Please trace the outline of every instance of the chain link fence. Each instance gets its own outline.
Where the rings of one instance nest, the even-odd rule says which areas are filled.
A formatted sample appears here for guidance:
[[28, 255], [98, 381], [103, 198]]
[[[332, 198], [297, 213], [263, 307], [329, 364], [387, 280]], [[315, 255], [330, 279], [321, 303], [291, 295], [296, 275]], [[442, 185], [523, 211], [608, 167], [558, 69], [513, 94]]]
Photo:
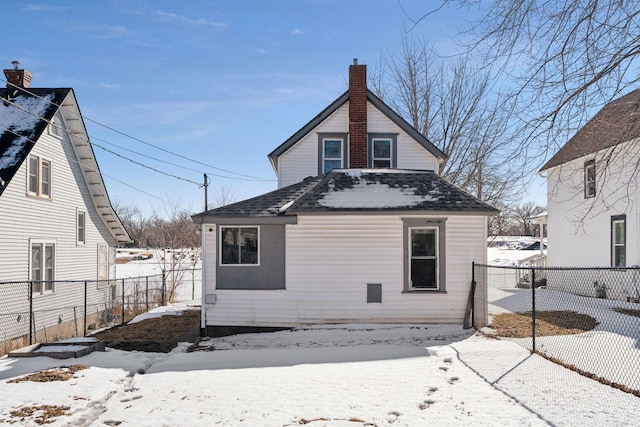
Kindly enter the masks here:
[[5, 282], [0, 282], [0, 356], [18, 348], [38, 342], [50, 342], [70, 337], [85, 336], [97, 330], [126, 323], [137, 315], [168, 303], [200, 298], [199, 284], [201, 280], [201, 269], [189, 269], [187, 270], [172, 270], [156, 275], [98, 281], [94, 280]]
[[[640, 268], [597, 268], [513, 267], [474, 264], [473, 269], [474, 280], [488, 287], [488, 306], [491, 326], [499, 331], [499, 335], [509, 337], [522, 346], [549, 359], [600, 381], [640, 396], [640, 288]], [[504, 313], [518, 313], [522, 316], [499, 316]]]

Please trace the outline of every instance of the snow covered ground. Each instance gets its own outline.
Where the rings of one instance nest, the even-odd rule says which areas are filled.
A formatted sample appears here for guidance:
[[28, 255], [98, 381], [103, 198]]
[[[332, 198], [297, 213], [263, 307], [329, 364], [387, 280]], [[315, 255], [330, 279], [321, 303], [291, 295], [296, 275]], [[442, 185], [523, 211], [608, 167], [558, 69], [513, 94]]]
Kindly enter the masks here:
[[[640, 409], [640, 399], [579, 375], [529, 352], [513, 341], [491, 339], [454, 325], [352, 325], [312, 326], [274, 333], [252, 334], [203, 340], [199, 351], [186, 352], [187, 344], [182, 344], [171, 353], [128, 352], [112, 349], [76, 359], [59, 360], [47, 357], [25, 358], [0, 358], [0, 422], [35, 427], [38, 411], [30, 415], [11, 413], [22, 408], [43, 405], [67, 406], [66, 414], [52, 418], [52, 426], [300, 426], [319, 427], [428, 426], [637, 426]], [[69, 381], [9, 383], [9, 380], [46, 369], [75, 364], [88, 365]], [[487, 259], [516, 260], [538, 252], [498, 249]], [[162, 315], [193, 308], [184, 303], [160, 308], [137, 319]], [[514, 296], [495, 294], [493, 311], [510, 310], [503, 304]], [[158, 264], [145, 261], [131, 261], [129, 268], [149, 274], [145, 268]]]
[[[188, 352], [184, 343], [169, 354], [118, 351], [95, 352], [79, 359], [61, 360], [46, 357], [30, 358], [0, 358], [0, 421], [36, 426], [35, 414], [20, 419], [10, 413], [26, 406], [49, 405], [68, 406], [67, 415], [57, 416], [51, 426], [127, 425], [132, 426], [288, 426], [304, 425], [314, 427], [415, 426], [500, 426], [628, 426], [637, 425], [640, 399], [581, 376], [539, 357], [510, 341], [489, 339], [455, 325], [344, 325], [307, 327], [291, 331], [209, 339], [201, 343], [202, 351]], [[10, 379], [49, 368], [82, 363], [90, 368], [76, 372], [76, 378], [66, 381], [37, 383], [31, 382], [8, 383]], [[153, 316], [190, 308], [176, 305], [159, 309]]]

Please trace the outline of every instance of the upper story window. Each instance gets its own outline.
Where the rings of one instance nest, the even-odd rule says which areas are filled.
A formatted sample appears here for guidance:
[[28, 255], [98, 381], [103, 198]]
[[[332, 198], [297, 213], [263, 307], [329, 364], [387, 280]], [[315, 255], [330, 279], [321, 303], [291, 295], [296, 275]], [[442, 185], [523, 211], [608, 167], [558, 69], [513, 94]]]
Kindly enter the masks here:
[[51, 199], [51, 162], [40, 157], [34, 156], [30, 156], [28, 166], [28, 194]]
[[330, 171], [334, 169], [338, 169], [347, 167], [347, 142], [346, 134], [319, 134], [319, 175]]
[[248, 227], [243, 226], [239, 227], [220, 227], [221, 242], [220, 261], [221, 265], [259, 265], [259, 227]]
[[596, 193], [596, 167], [595, 160], [590, 160], [584, 163], [584, 197], [586, 198], [595, 197]]
[[82, 245], [86, 244], [86, 233], [85, 220], [86, 216], [85, 212], [81, 211], [77, 211], [77, 244]]
[[397, 134], [377, 134], [373, 133], [368, 135], [368, 165], [372, 168], [397, 168]]
[[55, 242], [41, 242], [31, 241], [31, 264], [30, 279], [32, 282], [32, 294], [38, 294], [49, 293], [54, 292], [55, 268]]
[[63, 136], [64, 129], [64, 125], [61, 116], [57, 113], [51, 120], [48, 129], [49, 130], [49, 134], [62, 138]]

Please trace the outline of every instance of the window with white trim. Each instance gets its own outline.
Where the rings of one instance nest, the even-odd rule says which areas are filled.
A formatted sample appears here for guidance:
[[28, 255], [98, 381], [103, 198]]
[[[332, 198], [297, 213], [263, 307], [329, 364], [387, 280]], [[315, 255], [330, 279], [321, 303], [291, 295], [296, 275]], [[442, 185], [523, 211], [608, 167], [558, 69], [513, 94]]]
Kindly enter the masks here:
[[84, 211], [77, 211], [77, 244], [82, 245], [86, 244], [86, 226], [85, 222], [86, 219], [86, 215]]
[[57, 137], [62, 138], [64, 130], [64, 125], [62, 119], [62, 117], [58, 114], [56, 114], [51, 120], [49, 125], [48, 128], [49, 134], [53, 135]]
[[220, 227], [221, 236], [220, 261], [220, 265], [259, 265], [259, 227], [238, 226], [236, 227]]
[[404, 265], [404, 292], [411, 293], [431, 292], [446, 293], [446, 218], [402, 218], [403, 225]]
[[611, 265], [614, 267], [626, 267], [626, 216], [624, 215], [611, 216], [611, 258], [612, 256]]
[[32, 293], [37, 294], [54, 293], [55, 267], [55, 243], [51, 242], [41, 242], [31, 241], [31, 255], [30, 259], [31, 263], [30, 276], [32, 283]]
[[368, 136], [368, 160], [367, 158], [368, 167], [373, 168], [397, 168], [397, 134], [393, 133], [369, 133]]
[[28, 163], [28, 194], [45, 198], [51, 198], [51, 162], [40, 157], [36, 156], [30, 156]]
[[411, 288], [416, 289], [438, 289], [438, 229], [432, 227], [424, 228], [409, 228], [410, 238], [410, 260], [409, 271]]
[[595, 160], [589, 160], [584, 163], [584, 197], [587, 198], [595, 197], [596, 193], [596, 167]]
[[328, 172], [334, 169], [344, 168], [344, 140], [337, 138], [322, 138], [322, 153], [323, 157], [322, 162], [322, 173]]

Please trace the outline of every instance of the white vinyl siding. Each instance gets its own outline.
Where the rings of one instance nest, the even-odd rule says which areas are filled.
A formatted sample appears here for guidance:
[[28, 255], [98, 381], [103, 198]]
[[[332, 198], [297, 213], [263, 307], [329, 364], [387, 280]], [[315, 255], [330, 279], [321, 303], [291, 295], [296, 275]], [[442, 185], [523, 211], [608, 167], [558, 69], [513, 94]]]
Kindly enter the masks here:
[[[279, 326], [319, 323], [369, 322], [424, 323], [462, 323], [471, 280], [471, 262], [486, 262], [486, 246], [485, 218], [480, 216], [448, 216], [447, 221], [446, 264], [447, 278], [446, 293], [427, 293], [404, 292], [403, 249], [403, 223], [401, 217], [392, 215], [355, 215], [339, 216], [327, 215], [323, 216], [298, 216], [298, 224], [286, 226], [286, 290], [268, 291], [243, 291], [215, 289], [212, 253], [208, 253], [205, 263], [206, 293], [216, 293], [217, 303], [207, 308], [206, 317], [208, 325]], [[367, 304], [367, 286], [372, 283], [381, 284], [381, 304]], [[206, 248], [215, 245], [215, 233], [206, 231]], [[481, 310], [478, 314], [481, 323], [486, 315]], [[207, 230], [215, 227], [206, 225]]]
[[[337, 110], [322, 123], [312, 130], [293, 146], [278, 158], [278, 187], [281, 188], [301, 181], [306, 177], [318, 175], [318, 134], [327, 133], [348, 133], [349, 126], [348, 117], [348, 102]], [[368, 133], [397, 134], [395, 153], [398, 157], [393, 160], [392, 166], [401, 169], [432, 170], [438, 172], [438, 162], [435, 156], [405, 133], [402, 129], [370, 103], [367, 105], [367, 119]]]
[[367, 115], [368, 133], [387, 133], [398, 134], [397, 139], [397, 152], [396, 167], [400, 169], [433, 170], [438, 172], [438, 166], [436, 157], [425, 148], [410, 137], [397, 125], [371, 104], [368, 102]]
[[[92, 197], [76, 158], [68, 135], [64, 134], [61, 139], [44, 132], [31, 152], [31, 156], [49, 160], [54, 167], [52, 187], [55, 192], [55, 198], [45, 200], [35, 197], [25, 197], [25, 191], [27, 187], [29, 162], [25, 160], [0, 197], [0, 242], [0, 281], [23, 281], [28, 279], [30, 272], [29, 262], [30, 256], [29, 238], [56, 242], [56, 276], [58, 280], [74, 279], [83, 280], [96, 278], [98, 274], [98, 244], [115, 246], [115, 241], [91, 202]], [[76, 213], [79, 209], [85, 212], [85, 235], [86, 245], [77, 245], [77, 228]], [[115, 255], [110, 261], [115, 269]], [[67, 159], [67, 153], [73, 157]]]
[[594, 157], [581, 158], [553, 168], [547, 172], [548, 222], [548, 258], [547, 262], [549, 266], [606, 267], [612, 265], [611, 244], [611, 216], [626, 214], [626, 229], [625, 262], [627, 266], [640, 264], [640, 216], [638, 210], [640, 199], [640, 191], [637, 172], [637, 160], [640, 155], [640, 144], [636, 142], [630, 142], [620, 145], [617, 149], [599, 153], [595, 159], [597, 165], [607, 157], [607, 168], [596, 168], [598, 190], [595, 197], [584, 198], [584, 163]]
[[318, 134], [327, 133], [348, 133], [348, 102], [338, 109], [322, 123], [315, 128], [301, 139], [300, 141], [279, 157], [278, 187], [281, 188], [301, 181], [306, 177], [318, 175]]

